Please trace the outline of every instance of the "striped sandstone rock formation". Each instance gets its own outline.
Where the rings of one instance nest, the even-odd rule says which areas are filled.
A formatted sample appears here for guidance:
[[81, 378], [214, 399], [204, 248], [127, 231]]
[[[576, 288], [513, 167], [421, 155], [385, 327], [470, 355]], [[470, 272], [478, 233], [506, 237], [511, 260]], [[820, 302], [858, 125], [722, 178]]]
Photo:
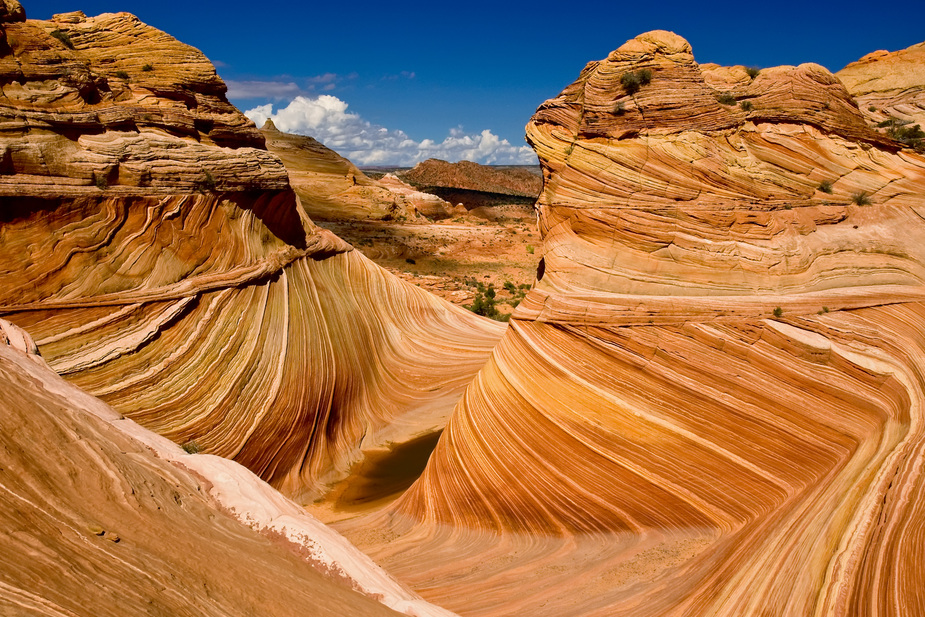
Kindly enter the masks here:
[[[460, 402], [423, 475], [385, 515], [342, 524], [339, 528], [428, 599], [470, 615], [549, 615], [898, 616], [924, 613], [925, 426], [925, 158], [871, 129], [841, 81], [818, 65], [764, 69], [754, 78], [742, 67], [698, 66], [686, 41], [671, 32], [643, 33], [582, 71], [576, 82], [538, 108], [526, 130], [543, 166], [545, 185], [536, 207], [545, 244], [538, 281], [511, 321], [511, 326]], [[385, 532], [365, 531], [378, 522]]]
[[451, 613], [426, 603], [391, 578], [355, 548], [238, 464], [215, 456], [187, 454], [171, 442], [143, 428], [57, 376], [38, 355], [28, 333], [0, 319], [0, 383], [4, 394], [0, 407], [0, 613], [6, 615], [304, 615], [308, 605], [313, 615], [398, 615], [452, 617]]
[[[483, 364], [504, 327], [453, 306], [384, 272], [334, 235], [315, 226], [306, 215], [279, 159], [265, 149], [262, 133], [225, 99], [225, 87], [206, 58], [198, 51], [124, 13], [89, 18], [80, 13], [61, 14], [52, 21], [31, 21], [9, 9], [1, 26], [6, 48], [0, 60], [3, 87], [0, 99], [0, 315], [30, 331], [49, 365], [70, 381], [150, 429], [179, 443], [194, 441], [207, 452], [237, 460], [300, 503], [312, 503], [372, 456], [375, 461], [409, 441], [435, 437], [468, 382]], [[357, 498], [372, 499], [385, 496], [365, 488]]]
[[847, 66], [836, 74], [858, 103], [860, 110], [878, 123], [891, 117], [925, 126], [925, 43], [920, 43], [903, 50], [889, 52], [882, 50], [873, 52]]

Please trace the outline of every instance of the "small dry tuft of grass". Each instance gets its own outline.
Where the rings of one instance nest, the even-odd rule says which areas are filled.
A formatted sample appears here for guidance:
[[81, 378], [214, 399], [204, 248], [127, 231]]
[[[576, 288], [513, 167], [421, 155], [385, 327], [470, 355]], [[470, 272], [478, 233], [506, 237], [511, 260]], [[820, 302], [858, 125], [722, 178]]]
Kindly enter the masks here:
[[861, 206], [871, 205], [872, 201], [866, 191], [859, 191], [851, 195], [851, 201], [855, 204]]
[[182, 449], [189, 454], [195, 454], [199, 453], [204, 449], [195, 440], [191, 440], [181, 445]]

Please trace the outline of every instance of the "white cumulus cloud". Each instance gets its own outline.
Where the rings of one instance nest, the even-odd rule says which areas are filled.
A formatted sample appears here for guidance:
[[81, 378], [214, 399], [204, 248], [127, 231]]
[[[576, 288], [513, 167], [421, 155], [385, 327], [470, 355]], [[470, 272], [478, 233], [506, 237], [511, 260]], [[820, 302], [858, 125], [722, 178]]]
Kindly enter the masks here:
[[372, 124], [355, 113], [348, 112], [348, 103], [332, 95], [322, 95], [315, 97], [297, 96], [287, 106], [275, 108], [270, 102], [243, 112], [260, 127], [269, 118], [281, 131], [311, 136], [359, 165], [384, 165], [411, 166], [430, 157], [453, 161], [466, 160], [487, 164], [537, 164], [536, 156], [529, 146], [515, 146], [486, 129], [478, 133], [467, 133], [460, 128], [451, 129], [442, 141], [427, 139], [415, 141], [404, 132]]
[[226, 80], [228, 98], [247, 99], [261, 97], [278, 99], [287, 98], [300, 94], [303, 90], [300, 86], [291, 81], [233, 80]]

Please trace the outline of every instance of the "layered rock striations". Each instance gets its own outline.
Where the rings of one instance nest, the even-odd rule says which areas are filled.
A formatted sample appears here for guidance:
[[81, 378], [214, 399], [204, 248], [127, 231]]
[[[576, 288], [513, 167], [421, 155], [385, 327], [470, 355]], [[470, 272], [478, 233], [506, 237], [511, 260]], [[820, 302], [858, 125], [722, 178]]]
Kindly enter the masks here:
[[850, 64], [835, 74], [857, 101], [861, 111], [879, 123], [892, 117], [915, 124], [925, 125], [925, 43], [920, 43], [903, 50], [892, 52], [881, 50], [873, 52]]
[[502, 327], [442, 301], [385, 273], [334, 235], [315, 226], [305, 214], [279, 158], [266, 151], [261, 133], [224, 98], [225, 86], [202, 54], [124, 13], [89, 18], [75, 12], [47, 22], [29, 20], [9, 9], [1, 26], [7, 46], [0, 60], [0, 145], [4, 160], [0, 183], [0, 315], [28, 329], [51, 366], [72, 382], [144, 425], [179, 443], [193, 442], [205, 451], [234, 459], [300, 502], [312, 502], [372, 454], [439, 432], [453, 405], [500, 335]]
[[394, 572], [442, 606], [478, 615], [910, 615], [925, 611], [921, 571], [925, 443], [922, 421], [925, 387], [925, 254], [920, 241], [925, 230], [925, 158], [871, 128], [840, 81], [818, 65], [764, 69], [754, 78], [743, 68], [700, 67], [684, 38], [658, 30], [641, 35], [583, 70], [577, 81], [538, 109], [526, 130], [543, 166], [545, 184], [537, 205], [545, 246], [537, 284], [516, 312], [502, 341], [461, 400], [423, 475], [385, 516], [373, 519], [389, 531], [374, 538], [354, 523], [341, 528]]
[[4, 394], [0, 410], [0, 612], [6, 615], [175, 615], [302, 615], [308, 605], [314, 615], [398, 615], [386, 605], [409, 615], [447, 617], [452, 615], [423, 601], [393, 580], [366, 557], [238, 464], [213, 456], [188, 454], [167, 440], [144, 429], [57, 376], [37, 354], [28, 334], [0, 319], [0, 381]]

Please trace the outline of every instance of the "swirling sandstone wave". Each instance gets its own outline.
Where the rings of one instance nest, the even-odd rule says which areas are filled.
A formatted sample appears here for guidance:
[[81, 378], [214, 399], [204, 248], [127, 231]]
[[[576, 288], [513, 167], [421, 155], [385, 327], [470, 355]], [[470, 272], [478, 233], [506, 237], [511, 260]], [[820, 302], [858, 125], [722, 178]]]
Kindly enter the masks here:
[[208, 615], [301, 615], [308, 604], [317, 615], [397, 615], [382, 604], [412, 616], [453, 617], [449, 613], [426, 603], [390, 578], [364, 555], [242, 467], [228, 460], [206, 455], [191, 456], [167, 440], [141, 427], [54, 374], [39, 356], [28, 334], [0, 319], [0, 380], [4, 394], [0, 407], [0, 569], [0, 613], [7, 615]]
[[439, 432], [465, 385], [483, 363], [503, 328], [440, 300], [387, 274], [332, 234], [313, 226], [290, 187], [281, 160], [265, 150], [263, 136], [224, 97], [225, 87], [203, 54], [123, 13], [89, 18], [74, 12], [47, 22], [7, 19], [2, 25], [8, 48], [0, 60], [3, 94], [0, 98], [0, 139], [5, 174], [0, 176], [0, 313], [29, 329], [52, 368], [128, 416], [178, 442], [194, 441], [208, 452], [236, 459], [301, 503], [317, 499], [370, 455]]
[[[922, 569], [925, 359], [925, 255], [920, 241], [925, 230], [925, 159], [870, 128], [840, 81], [818, 65], [764, 69], [753, 80], [743, 68], [699, 67], [686, 41], [669, 32], [650, 32], [630, 41], [601, 61], [589, 63], [576, 82], [539, 108], [526, 130], [544, 168], [545, 186], [537, 205], [546, 247], [538, 283], [514, 314], [509, 330], [461, 401], [422, 476], [386, 515], [341, 525], [356, 542], [431, 600], [471, 615], [915, 615], [925, 611]], [[640, 76], [638, 92], [626, 87], [628, 73]], [[367, 531], [376, 522], [386, 529], [377, 535]]]

